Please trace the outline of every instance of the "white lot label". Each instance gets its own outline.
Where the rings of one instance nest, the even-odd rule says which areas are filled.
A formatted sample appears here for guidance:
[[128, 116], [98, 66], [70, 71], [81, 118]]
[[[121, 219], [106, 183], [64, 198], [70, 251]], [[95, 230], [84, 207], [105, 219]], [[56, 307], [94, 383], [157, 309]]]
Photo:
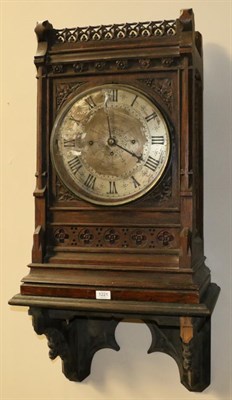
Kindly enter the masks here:
[[109, 291], [96, 291], [96, 299], [106, 300], [110, 300], [111, 298], [111, 292]]

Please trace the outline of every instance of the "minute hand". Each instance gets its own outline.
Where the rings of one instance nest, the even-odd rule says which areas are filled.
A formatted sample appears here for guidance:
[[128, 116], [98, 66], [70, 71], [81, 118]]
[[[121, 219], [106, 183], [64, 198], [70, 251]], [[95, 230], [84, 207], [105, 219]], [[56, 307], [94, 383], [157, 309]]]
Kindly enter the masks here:
[[138, 161], [142, 161], [143, 160], [142, 158], [142, 154], [139, 156], [127, 149], [123, 147], [116, 142], [115, 145], [125, 151], [138, 159]]

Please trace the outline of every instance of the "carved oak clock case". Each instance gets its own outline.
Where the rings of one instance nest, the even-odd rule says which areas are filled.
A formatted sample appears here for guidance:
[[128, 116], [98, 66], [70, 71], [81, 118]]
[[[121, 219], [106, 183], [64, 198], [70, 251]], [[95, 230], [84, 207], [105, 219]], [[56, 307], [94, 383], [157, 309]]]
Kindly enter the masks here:
[[219, 291], [218, 285], [210, 283], [210, 272], [204, 262], [203, 233], [203, 145], [202, 106], [203, 72], [201, 35], [195, 31], [193, 10], [183, 10], [178, 20], [89, 27], [57, 30], [47, 21], [37, 24], [35, 31], [39, 42], [35, 59], [38, 86], [37, 129], [37, 164], [35, 198], [35, 227], [33, 248], [29, 274], [23, 278], [20, 294], [15, 296], [9, 303], [29, 306], [36, 332], [48, 336], [51, 359], [59, 355], [63, 361], [63, 371], [70, 380], [82, 380], [89, 374], [92, 357], [97, 350], [104, 347], [119, 348], [114, 337], [114, 332], [118, 322], [124, 318], [138, 318], [144, 321], [151, 330], [152, 342], [149, 352], [164, 351], [175, 359], [179, 368], [182, 383], [190, 390], [201, 391], [210, 383], [210, 319]]

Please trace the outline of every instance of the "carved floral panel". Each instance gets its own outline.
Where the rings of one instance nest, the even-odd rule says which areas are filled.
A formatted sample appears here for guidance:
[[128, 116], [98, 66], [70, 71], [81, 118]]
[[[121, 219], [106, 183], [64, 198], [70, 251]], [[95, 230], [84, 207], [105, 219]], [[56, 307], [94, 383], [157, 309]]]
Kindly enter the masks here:
[[50, 226], [50, 236], [53, 245], [64, 247], [79, 247], [108, 248], [144, 248], [148, 249], [165, 248], [178, 248], [179, 244], [179, 228], [145, 227], [115, 227], [87, 226], [89, 227], [75, 225], [69, 226], [56, 226]]

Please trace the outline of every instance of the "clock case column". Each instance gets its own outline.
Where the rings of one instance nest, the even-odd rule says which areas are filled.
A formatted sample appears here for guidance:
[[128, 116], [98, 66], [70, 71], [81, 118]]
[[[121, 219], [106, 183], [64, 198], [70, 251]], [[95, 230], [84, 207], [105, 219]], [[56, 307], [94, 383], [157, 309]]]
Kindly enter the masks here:
[[[177, 362], [183, 384], [190, 390], [202, 391], [209, 383], [210, 347], [210, 318], [219, 293], [218, 285], [210, 283], [210, 272], [204, 262], [203, 235], [203, 159], [202, 96], [203, 84], [201, 35], [194, 28], [194, 18], [192, 10], [184, 10], [178, 20], [164, 23], [166, 34], [157, 37], [133, 39], [128, 37], [114, 41], [77, 42], [68, 39], [72, 32], [68, 30], [56, 31], [48, 21], [37, 25], [38, 50], [35, 59], [38, 83], [37, 142], [37, 184], [35, 192], [35, 231], [30, 272], [23, 280], [20, 294], [13, 297], [9, 304], [29, 306], [36, 332], [48, 336], [52, 359], [59, 354], [63, 360], [64, 373], [70, 380], [82, 380], [88, 375], [92, 358], [96, 350], [105, 347], [119, 349], [113, 334], [118, 322], [125, 318], [139, 318], [146, 322], [152, 332], [152, 344], [149, 352], [163, 351], [172, 356]], [[84, 87], [111, 82], [130, 84], [143, 91], [160, 106], [169, 124], [172, 145], [170, 161], [163, 178], [155, 189], [132, 205], [109, 210], [89, 205], [73, 197], [61, 184], [59, 193], [63, 195], [63, 202], [56, 196], [59, 184], [50, 162], [49, 144], [50, 134], [56, 111]], [[110, 246], [100, 249], [86, 242], [84, 247], [67, 245], [70, 226], [79, 229], [79, 225], [91, 234], [91, 228], [108, 229], [113, 235], [118, 228], [130, 230], [142, 240], [137, 239], [136, 248], [126, 249]], [[158, 232], [154, 247], [143, 247], [143, 239], [153, 229]], [[96, 290], [111, 291], [112, 301], [95, 299]], [[62, 41], [56, 41], [58, 34]]]

